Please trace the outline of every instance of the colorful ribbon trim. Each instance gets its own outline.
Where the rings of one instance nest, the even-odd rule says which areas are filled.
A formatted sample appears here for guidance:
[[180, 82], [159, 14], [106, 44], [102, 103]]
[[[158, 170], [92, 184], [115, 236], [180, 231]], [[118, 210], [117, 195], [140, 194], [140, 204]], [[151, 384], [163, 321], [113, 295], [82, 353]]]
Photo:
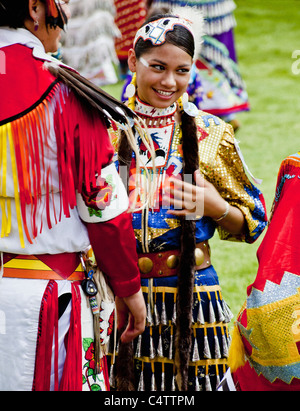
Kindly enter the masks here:
[[[76, 190], [81, 193], [83, 183], [87, 190], [97, 187], [96, 174], [102, 169], [102, 163], [107, 154], [107, 142], [103, 145], [102, 133], [106, 133], [106, 129], [96, 112], [89, 112], [89, 119], [83, 111], [79, 100], [62, 84], [56, 83], [45, 98], [35, 108], [21, 117], [0, 126], [0, 208], [2, 213], [1, 226], [1, 238], [5, 237], [10, 235], [12, 226], [12, 196], [15, 201], [17, 224], [21, 246], [25, 249], [25, 237], [30, 245], [42, 230], [43, 226], [43, 219], [37, 220], [39, 215], [46, 214], [46, 222], [49, 229], [60, 220], [63, 212], [66, 218], [70, 217], [70, 209], [74, 209], [77, 203], [76, 196]], [[54, 163], [47, 164], [45, 160], [46, 150], [51, 149], [56, 150], [56, 146], [51, 148], [50, 135], [51, 128], [56, 137], [57, 149], [57, 166], [59, 183], [56, 189], [60, 196], [60, 206], [55, 208], [54, 201], [53, 178], [52, 174]], [[14, 194], [7, 193], [7, 179], [8, 173], [12, 173]], [[45, 197], [45, 211], [41, 212], [41, 198]], [[75, 151], [77, 147], [80, 157], [77, 165], [75, 159]]]
[[[19, 256], [10, 260], [4, 264], [4, 278], [19, 278], [30, 279], [53, 280], [65, 280], [62, 276], [54, 271], [44, 263], [35, 256]], [[81, 262], [73, 273], [66, 279], [69, 281], [82, 281], [85, 277], [83, 268]]]

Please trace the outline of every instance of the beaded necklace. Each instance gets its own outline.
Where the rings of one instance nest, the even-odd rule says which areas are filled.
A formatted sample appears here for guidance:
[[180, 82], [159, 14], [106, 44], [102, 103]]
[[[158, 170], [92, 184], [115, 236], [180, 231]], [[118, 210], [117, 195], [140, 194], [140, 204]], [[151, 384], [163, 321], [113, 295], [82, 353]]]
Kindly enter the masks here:
[[175, 114], [177, 110], [177, 103], [173, 103], [170, 107], [163, 109], [155, 108], [147, 104], [142, 102], [138, 97], [136, 97], [135, 106], [135, 111], [145, 122], [148, 128], [163, 127], [175, 123]]
[[[158, 109], [142, 102], [137, 97], [135, 105], [136, 106], [135, 111], [145, 122], [147, 124], [149, 133], [153, 141], [155, 150], [156, 157], [155, 161], [157, 176], [156, 201], [156, 207], [158, 206], [158, 202], [162, 193], [166, 177], [171, 166], [172, 171], [170, 175], [178, 175], [182, 170], [182, 166], [181, 155], [179, 151], [179, 147], [181, 138], [181, 130], [179, 125], [176, 125], [175, 119], [175, 115], [178, 106], [176, 102], [166, 109]], [[140, 149], [141, 167], [141, 173], [143, 177], [145, 167], [151, 172], [152, 169], [150, 161], [149, 154], [141, 141], [139, 137], [137, 137], [138, 141], [137, 142]]]

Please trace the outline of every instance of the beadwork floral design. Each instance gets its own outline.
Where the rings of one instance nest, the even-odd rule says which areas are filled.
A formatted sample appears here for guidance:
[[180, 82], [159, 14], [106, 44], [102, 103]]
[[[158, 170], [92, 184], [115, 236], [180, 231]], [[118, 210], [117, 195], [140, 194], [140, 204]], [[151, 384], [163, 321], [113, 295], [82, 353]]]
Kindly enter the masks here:
[[103, 364], [101, 360], [100, 365], [100, 372], [96, 374], [95, 371], [95, 365], [96, 365], [94, 353], [94, 340], [90, 338], [83, 338], [83, 349], [85, 352], [85, 358], [87, 361], [83, 367], [83, 376], [82, 374], [83, 382], [83, 386], [87, 384], [89, 391], [101, 391], [105, 388], [105, 383], [103, 375]]

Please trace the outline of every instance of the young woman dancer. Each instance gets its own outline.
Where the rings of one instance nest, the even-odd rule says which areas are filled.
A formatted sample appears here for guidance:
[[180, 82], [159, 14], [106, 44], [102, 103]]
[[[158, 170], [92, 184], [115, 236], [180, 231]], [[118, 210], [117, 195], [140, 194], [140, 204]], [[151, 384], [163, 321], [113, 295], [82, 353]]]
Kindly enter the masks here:
[[[257, 239], [267, 224], [264, 200], [259, 190], [249, 181], [238, 153], [238, 147], [231, 127], [215, 116], [199, 111], [187, 101], [185, 94], [196, 49], [202, 40], [195, 33], [191, 18], [187, 19], [173, 14], [167, 15], [157, 15], [145, 23], [137, 33], [128, 60], [129, 69], [135, 74], [127, 92], [129, 96], [128, 104], [145, 122], [153, 141], [156, 154], [157, 190], [154, 203], [133, 214], [133, 227], [135, 231], [142, 282], [142, 288], [147, 306], [147, 326], [145, 332], [134, 342], [133, 351], [135, 358], [135, 387], [140, 390], [214, 390], [226, 370], [229, 339], [227, 324], [232, 318], [229, 310], [222, 297], [217, 274], [211, 263], [209, 241], [217, 228], [222, 239], [244, 241], [251, 243]], [[130, 178], [137, 173], [135, 158], [123, 137], [117, 132], [112, 135], [116, 149], [116, 160], [119, 167], [127, 165], [129, 170], [129, 186], [130, 196], [143, 196], [143, 185], [135, 187]], [[148, 148], [137, 138], [143, 165], [139, 173], [152, 172]], [[124, 359], [122, 350], [122, 359], [118, 359], [116, 368], [128, 378], [130, 369], [122, 363]], [[111, 382], [115, 370], [111, 367]], [[199, 26], [199, 16], [195, 19]]]

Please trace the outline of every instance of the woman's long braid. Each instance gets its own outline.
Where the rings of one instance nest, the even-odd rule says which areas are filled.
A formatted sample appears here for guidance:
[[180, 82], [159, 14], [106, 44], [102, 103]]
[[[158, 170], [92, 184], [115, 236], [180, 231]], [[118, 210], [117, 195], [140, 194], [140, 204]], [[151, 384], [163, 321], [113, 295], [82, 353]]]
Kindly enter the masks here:
[[[134, 379], [134, 362], [133, 343], [122, 343], [121, 339], [119, 339], [119, 349], [118, 356], [116, 360], [116, 387], [117, 391], [134, 391], [135, 380]], [[132, 148], [129, 142], [124, 130], [121, 130], [120, 135], [118, 147], [118, 156], [119, 166], [124, 168], [126, 172], [126, 181], [123, 181], [129, 195], [129, 177], [130, 167], [132, 159]], [[121, 335], [125, 328], [119, 333], [119, 337]]]
[[[188, 372], [192, 342], [192, 317], [193, 295], [194, 282], [195, 260], [195, 249], [196, 245], [195, 236], [195, 221], [184, 218], [181, 218], [182, 233], [181, 236], [181, 255], [178, 278], [177, 314], [176, 335], [176, 361], [179, 372], [177, 381], [180, 390], [184, 391], [188, 391]], [[197, 129], [194, 118], [182, 111], [182, 129], [183, 169], [183, 178], [188, 175], [193, 176], [195, 172], [199, 167]]]

